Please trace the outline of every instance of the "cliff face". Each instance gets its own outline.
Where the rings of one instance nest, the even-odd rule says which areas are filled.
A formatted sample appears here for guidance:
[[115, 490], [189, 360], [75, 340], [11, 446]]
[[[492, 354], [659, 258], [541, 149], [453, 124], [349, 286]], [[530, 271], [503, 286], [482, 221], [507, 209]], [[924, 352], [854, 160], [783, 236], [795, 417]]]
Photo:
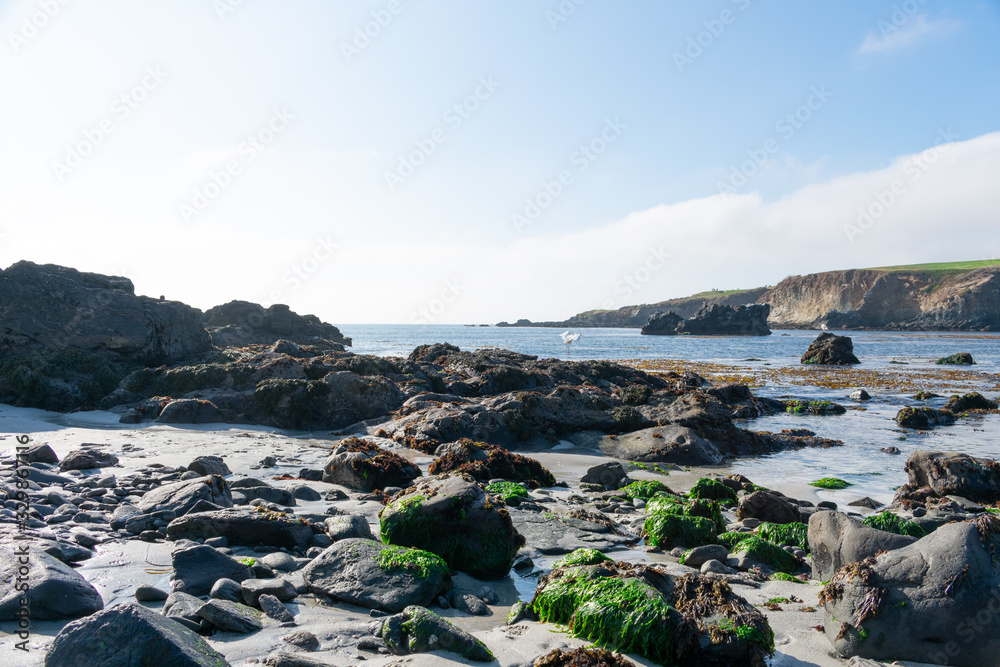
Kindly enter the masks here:
[[771, 306], [770, 325], [776, 328], [819, 328], [823, 325], [836, 329], [930, 330], [1000, 331], [1000, 266], [965, 271], [900, 271], [860, 270], [837, 271], [786, 278], [758, 300]]

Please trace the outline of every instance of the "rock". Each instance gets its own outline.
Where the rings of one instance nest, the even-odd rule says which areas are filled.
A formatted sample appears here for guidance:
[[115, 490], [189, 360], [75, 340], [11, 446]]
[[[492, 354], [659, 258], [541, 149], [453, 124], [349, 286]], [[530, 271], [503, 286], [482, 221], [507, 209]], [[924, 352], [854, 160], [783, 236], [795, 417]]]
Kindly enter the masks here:
[[[311, 656], [300, 653], [287, 653], [279, 651], [267, 656], [263, 663], [266, 667], [329, 667], [331, 663], [324, 659], [315, 658]], [[369, 639], [364, 638], [359, 640], [358, 649], [362, 651], [361, 644]], [[370, 641], [378, 641], [373, 639]]]
[[233, 503], [231, 493], [225, 481], [220, 476], [210, 476], [202, 478], [175, 482], [152, 489], [145, 493], [135, 507], [145, 513], [167, 510], [172, 511], [178, 516], [187, 513], [199, 500], [204, 500], [221, 507], [232, 507]]
[[713, 560], [724, 562], [729, 554], [728, 549], [722, 545], [703, 545], [692, 549], [683, 555], [682, 563], [698, 570], [706, 561]]
[[532, 667], [575, 667], [579, 665], [585, 665], [589, 667], [634, 667], [634, 663], [623, 656], [604, 649], [595, 647], [591, 648], [582, 647], [572, 650], [556, 648], [539, 657], [532, 663]]
[[[28, 584], [28, 607], [32, 619], [63, 619], [84, 616], [103, 609], [103, 601], [96, 589], [79, 574], [64, 563], [26, 542], [0, 542], [0, 620], [14, 620], [20, 608], [19, 602], [25, 592], [16, 587]], [[27, 580], [19, 571], [26, 561], [30, 569]]]
[[189, 594], [180, 592], [173, 592], [168, 597], [164, 604], [162, 611], [163, 615], [172, 618], [183, 619], [197, 623], [200, 619], [197, 613], [198, 609], [205, 603], [199, 598]]
[[313, 488], [304, 484], [296, 483], [294, 484], [290, 484], [284, 489], [293, 495], [293, 497], [299, 500], [310, 502], [311, 501], [317, 501], [322, 499], [322, 495]]
[[673, 312], [653, 314], [642, 328], [641, 334], [673, 335], [677, 334], [743, 336], [760, 336], [771, 335], [766, 321], [770, 313], [770, 304], [757, 304], [733, 306], [716, 303], [710, 305], [706, 303], [695, 314], [692, 318], [684, 320]]
[[429, 467], [429, 473], [433, 475], [456, 472], [469, 475], [478, 481], [486, 483], [494, 479], [523, 482], [530, 488], [547, 487], [555, 484], [554, 475], [536, 460], [507, 450], [499, 446], [463, 438], [457, 442], [441, 445], [435, 453], [438, 457]]
[[450, 586], [448, 567], [443, 560], [432, 554], [398, 547], [360, 538], [349, 538], [336, 542], [303, 569], [303, 580], [310, 591], [363, 607], [397, 613], [412, 604], [428, 605]]
[[908, 491], [926, 487], [939, 496], [956, 495], [978, 503], [992, 503], [1000, 500], [1000, 463], [992, 459], [975, 458], [961, 453], [945, 452], [917, 451], [910, 455], [904, 469], [908, 474], [908, 484], [900, 488], [900, 497]]
[[145, 602], [165, 601], [168, 597], [169, 594], [155, 587], [147, 585], [140, 585], [135, 592], [136, 601]]
[[526, 541], [515, 529], [505, 506], [493, 504], [485, 491], [470, 476], [454, 474], [420, 481], [384, 508], [379, 516], [381, 538], [387, 543], [424, 549], [442, 557], [450, 567], [480, 579], [498, 579], [509, 573], [515, 554]]
[[225, 578], [241, 582], [252, 577], [250, 569], [242, 563], [208, 546], [197, 545], [174, 551], [172, 555], [173, 572], [170, 579], [174, 591], [186, 593], [197, 596], [208, 595], [217, 581]]
[[581, 483], [598, 484], [608, 489], [618, 489], [622, 484], [627, 482], [629, 478], [622, 464], [616, 461], [610, 461], [589, 468], [585, 474], [581, 477]]
[[288, 609], [276, 596], [268, 594], [262, 594], [259, 599], [258, 602], [261, 609], [267, 616], [281, 623], [294, 623], [294, 617]]
[[[241, 494], [242, 498], [238, 504], [251, 503], [256, 500], [260, 500], [288, 507], [296, 506], [295, 496], [291, 491], [275, 487], [262, 480], [250, 477], [244, 477], [234, 481], [229, 485], [233, 491]], [[274, 457], [268, 457], [261, 462], [261, 467], [275, 467]], [[237, 500], [236, 495], [233, 502]]]
[[111, 530], [121, 530], [125, 529], [127, 520], [142, 513], [138, 508], [133, 505], [124, 504], [126, 505], [119, 505], [110, 516], [109, 523]]
[[323, 481], [348, 487], [355, 490], [369, 491], [390, 486], [405, 487], [422, 474], [418, 468], [402, 457], [367, 441], [352, 436], [338, 443], [324, 466]]
[[801, 359], [801, 364], [844, 365], [850, 365], [859, 364], [860, 362], [853, 352], [853, 343], [850, 337], [835, 335], [824, 331], [813, 341]]
[[364, 517], [355, 515], [339, 515], [325, 519], [324, 524], [326, 529], [326, 533], [334, 542], [349, 538], [357, 538], [374, 539], [369, 523]]
[[892, 455], [897, 455], [901, 454], [901, 450], [897, 447], [893, 446], [889, 446], [891, 447], [879, 448], [881, 452]]
[[240, 583], [228, 578], [220, 578], [213, 584], [209, 596], [214, 599], [219, 599], [237, 602], [243, 602], [243, 593]]
[[315, 346], [325, 350], [342, 350], [351, 344], [351, 339], [343, 336], [337, 327], [323, 322], [313, 315], [302, 316], [295, 313], [285, 304], [275, 304], [267, 308], [245, 301], [232, 301], [205, 311], [204, 324], [212, 336], [213, 343], [219, 347], [235, 346], [240, 347], [252, 344], [270, 345], [282, 340], [305, 345]]
[[292, 601], [297, 595], [295, 585], [284, 579], [248, 579], [241, 582], [243, 602], [251, 606], [259, 606], [259, 598], [263, 595], [271, 595], [282, 601]]
[[[224, 421], [223, 413], [215, 404], [210, 401], [202, 399], [186, 398], [172, 400], [165, 405], [155, 421], [162, 423], [196, 424], [209, 423], [218, 423]], [[202, 473], [206, 474], [217, 474], [215, 473]]]
[[319, 649], [320, 645], [319, 639], [312, 632], [304, 631], [298, 631], [282, 637], [283, 641], [306, 651], [315, 651]]
[[684, 320], [683, 318], [672, 311], [667, 312], [656, 312], [649, 316], [648, 320], [642, 327], [640, 333], [643, 335], [677, 335], [676, 329]]
[[[528, 550], [534, 555], [545, 555], [566, 554], [580, 548], [592, 548], [600, 551], [633, 544], [639, 540], [639, 535], [634, 534], [605, 515], [580, 509], [558, 514], [553, 513], [513, 509], [509, 511], [517, 532], [525, 537]], [[519, 563], [524, 562], [524, 568], [530, 571], [532, 562], [523, 551], [515, 558], [514, 569], [518, 568]]]
[[84, 450], [75, 450], [70, 452], [60, 461], [59, 466], [61, 470], [82, 470], [107, 467], [117, 465], [119, 461], [118, 457], [111, 454], [91, 449]]
[[309, 545], [315, 530], [309, 522], [288, 515], [258, 508], [251, 510], [240, 508], [228, 508], [221, 510], [184, 515], [170, 522], [166, 528], [166, 535], [170, 540], [204, 538], [220, 536], [226, 537], [230, 545], [284, 547], [290, 549], [298, 548], [304, 551]]
[[995, 561], [1000, 543], [1000, 521], [989, 515], [982, 515], [972, 522], [951, 523], [910, 545], [851, 565], [838, 571], [821, 594], [827, 636], [841, 656], [857, 656], [885, 661], [898, 660], [971, 667], [996, 663], [996, 638], [1000, 632], [1000, 615], [983, 613], [1000, 601], [1000, 574]]
[[58, 463], [58, 457], [49, 445], [44, 443], [30, 445], [26, 450], [18, 453], [19, 460], [23, 463], [32, 463], [36, 462], [54, 464]]
[[736, 574], [736, 571], [718, 560], [710, 559], [701, 564], [700, 571], [703, 574], [722, 574], [727, 575]]
[[974, 365], [975, 362], [971, 354], [967, 353], [957, 353], [939, 359], [934, 363], [944, 365]]
[[496, 659], [481, 641], [422, 606], [410, 605], [399, 614], [386, 618], [379, 634], [392, 654], [399, 655], [439, 650], [455, 653], [466, 659], [479, 662], [491, 662]]
[[658, 462], [667, 462], [682, 465], [717, 465], [722, 463], [726, 457], [715, 444], [697, 434], [696, 430], [685, 426], [669, 425], [640, 430], [614, 437], [606, 436], [600, 439], [600, 448], [603, 453], [612, 457], [649, 463]]
[[476, 616], [486, 616], [491, 615], [491, 612], [483, 600], [476, 596], [468, 593], [462, 593], [454, 590], [448, 599], [450, 606], [464, 613]]
[[791, 523], [800, 521], [800, 513], [798, 508], [783, 497], [778, 495], [773, 492], [760, 490], [740, 498], [737, 511], [739, 519], [755, 518], [765, 522], [781, 524]]
[[856, 389], [850, 393], [850, 400], [861, 401], [866, 401], [871, 399], [870, 394], [864, 389]]
[[[882, 504], [867, 496], [848, 503], [849, 506], [862, 507], [873, 510], [877, 509], [882, 506]], [[829, 509], [836, 509], [835, 507]]]
[[260, 612], [245, 605], [225, 600], [211, 599], [199, 608], [198, 615], [222, 631], [244, 634], [252, 633], [264, 627], [264, 615]]
[[0, 402], [59, 411], [96, 406], [133, 367], [173, 363], [210, 350], [212, 340], [202, 324], [200, 311], [180, 303], [136, 296], [129, 279], [82, 272], [55, 265], [39, 265], [22, 260], [0, 272], [0, 319], [4, 324], [0, 339], [0, 358], [4, 382], [0, 382]]
[[199, 456], [186, 466], [188, 470], [197, 473], [202, 476], [215, 475], [224, 477], [233, 474], [221, 456]]
[[904, 407], [897, 414], [895, 419], [898, 425], [904, 428], [909, 428], [919, 430], [924, 430], [941, 425], [948, 425], [954, 423], [954, 416], [951, 412], [928, 407]]
[[958, 414], [973, 410], [996, 410], [998, 406], [998, 402], [985, 398], [982, 394], [975, 392], [971, 392], [963, 395], [953, 395], [945, 405], [943, 410], [948, 411], [954, 414]]
[[175, 621], [137, 605], [128, 604], [116, 606], [68, 624], [61, 629], [45, 655], [45, 667], [83, 667], [87, 665], [100, 665], [104, 667], [126, 667], [157, 664], [184, 667], [228, 667], [229, 663], [199, 636]]
[[298, 564], [293, 557], [286, 553], [278, 551], [267, 555], [258, 560], [274, 570], [285, 572], [290, 572], [298, 569]]
[[808, 539], [812, 560], [812, 578], [821, 581], [828, 581], [836, 571], [845, 565], [873, 556], [880, 551], [890, 551], [903, 548], [915, 542], [916, 538], [887, 532], [865, 525], [861, 522], [840, 512], [822, 511], [810, 517], [808, 525]]

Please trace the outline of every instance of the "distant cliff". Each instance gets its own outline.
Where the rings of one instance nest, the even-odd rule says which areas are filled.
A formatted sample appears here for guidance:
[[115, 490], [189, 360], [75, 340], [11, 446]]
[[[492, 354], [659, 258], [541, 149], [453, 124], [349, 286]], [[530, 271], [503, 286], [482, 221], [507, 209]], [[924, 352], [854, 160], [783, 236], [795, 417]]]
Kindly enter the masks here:
[[582, 312], [564, 321], [533, 322], [523, 319], [511, 324], [502, 321], [495, 326], [525, 326], [567, 328], [596, 327], [603, 328], [642, 328], [654, 313], [672, 311], [684, 319], [692, 318], [702, 306], [715, 304], [733, 306], [752, 304], [768, 292], [768, 287], [746, 290], [736, 290], [724, 292], [709, 292], [689, 297], [672, 299], [656, 303], [628, 306], [614, 310], [595, 310]]
[[701, 306], [717, 304], [735, 306], [757, 303], [770, 305], [769, 327], [777, 329], [792, 328], [863, 330], [1000, 331], [1000, 260], [963, 262], [835, 271], [786, 278], [773, 288], [704, 293], [690, 297], [605, 311], [599, 310], [583, 312], [563, 321], [539, 322], [520, 320], [513, 324], [502, 322], [496, 326], [533, 326], [567, 328], [602, 327], [643, 327], [654, 313], [672, 311], [689, 320]]
[[872, 269], [837, 271], [786, 278], [758, 300], [771, 306], [769, 325], [774, 328], [820, 328], [824, 325], [832, 329], [997, 331], [1000, 327], [1000, 266], [971, 269]]

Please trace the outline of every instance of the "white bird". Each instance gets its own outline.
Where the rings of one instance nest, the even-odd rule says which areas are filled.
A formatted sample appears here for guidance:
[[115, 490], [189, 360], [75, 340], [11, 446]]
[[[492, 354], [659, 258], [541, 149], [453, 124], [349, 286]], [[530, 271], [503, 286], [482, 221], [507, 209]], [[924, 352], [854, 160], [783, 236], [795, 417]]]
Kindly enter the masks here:
[[564, 343], [568, 345], [580, 338], [580, 334], [576, 333], [571, 334], [568, 330], [560, 334], [560, 335]]

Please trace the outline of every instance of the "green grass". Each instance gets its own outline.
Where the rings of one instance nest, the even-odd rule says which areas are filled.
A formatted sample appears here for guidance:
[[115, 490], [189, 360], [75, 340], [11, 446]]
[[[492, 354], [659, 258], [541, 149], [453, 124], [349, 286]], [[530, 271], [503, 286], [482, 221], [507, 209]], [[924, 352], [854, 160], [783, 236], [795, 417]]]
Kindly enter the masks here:
[[690, 295], [688, 298], [708, 298], [729, 296], [748, 292], [752, 289], [732, 289], [730, 290], [713, 290], [705, 291]]
[[874, 267], [868, 270], [875, 270], [891, 272], [920, 271], [935, 272], [935, 271], [952, 272], [970, 271], [979, 268], [995, 266], [1000, 266], [1000, 259], [994, 259], [990, 260], [977, 260], [950, 262], [915, 264], [878, 267]]
[[822, 478], [813, 482], [809, 483], [809, 485], [820, 488], [834, 490], [846, 489], [854, 484], [838, 478]]

